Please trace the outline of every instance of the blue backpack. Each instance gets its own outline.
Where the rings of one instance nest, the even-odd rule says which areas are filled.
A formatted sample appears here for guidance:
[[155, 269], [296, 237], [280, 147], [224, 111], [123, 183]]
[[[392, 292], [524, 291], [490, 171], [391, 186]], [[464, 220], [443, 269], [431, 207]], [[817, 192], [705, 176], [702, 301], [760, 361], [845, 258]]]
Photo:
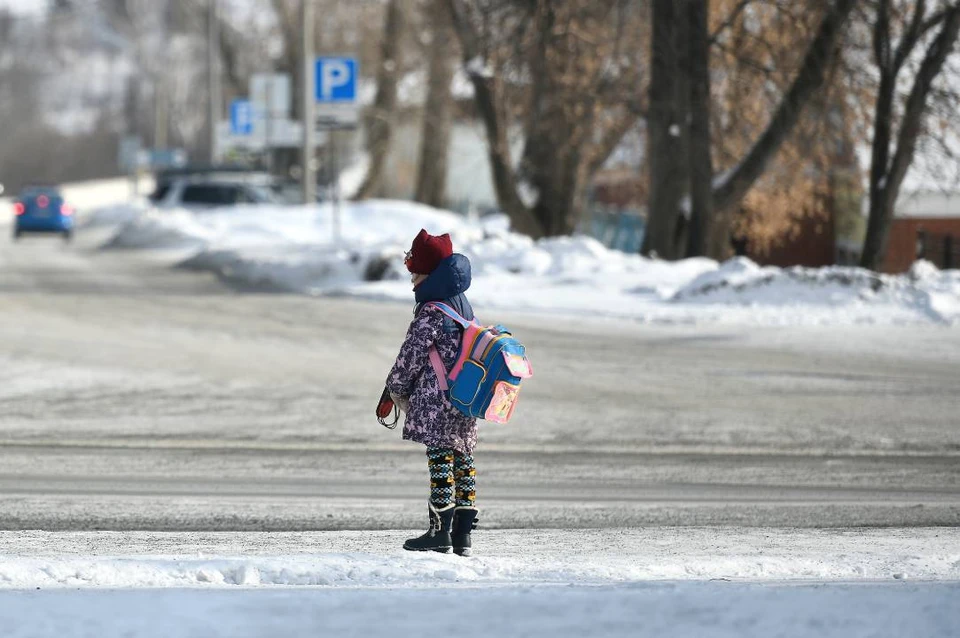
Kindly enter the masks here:
[[525, 353], [525, 347], [503, 326], [484, 327], [478, 321], [468, 321], [445, 303], [432, 302], [425, 305], [435, 307], [462, 327], [463, 333], [459, 354], [452, 370], [448, 373], [435, 346], [430, 347], [430, 360], [442, 389], [452, 405], [466, 415], [498, 423], [506, 423], [512, 415], [517, 403], [521, 381], [532, 376], [533, 372]]

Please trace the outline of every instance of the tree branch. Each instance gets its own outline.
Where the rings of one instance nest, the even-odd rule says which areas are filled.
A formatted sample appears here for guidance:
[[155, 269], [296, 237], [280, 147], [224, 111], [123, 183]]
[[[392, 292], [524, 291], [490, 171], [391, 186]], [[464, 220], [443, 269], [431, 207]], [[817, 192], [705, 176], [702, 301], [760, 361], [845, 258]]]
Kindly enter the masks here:
[[767, 78], [773, 80], [777, 70], [766, 66], [754, 60], [740, 55], [738, 51], [726, 45], [718, 43], [714, 45], [722, 52], [730, 54], [745, 68], [752, 69]]
[[939, 73], [948, 55], [955, 44], [960, 33], [960, 4], [956, 4], [947, 13], [944, 19], [943, 27], [929, 47], [918, 71], [914, 84], [908, 97], [901, 126], [897, 138], [897, 148], [890, 166], [889, 188], [898, 189], [913, 159], [916, 143], [921, 131], [923, 116], [934, 79]]
[[615, 120], [602, 134], [598, 142], [593, 145], [589, 152], [585, 163], [587, 167], [587, 175], [592, 176], [600, 169], [620, 143], [626, 133], [636, 125], [639, 118], [633, 110], [628, 108], [625, 113]]
[[858, 0], [837, 0], [825, 16], [812, 43], [807, 50], [802, 66], [788, 92], [765, 130], [740, 164], [714, 188], [714, 207], [718, 210], [723, 210], [740, 201], [763, 171], [767, 164], [793, 129], [808, 101], [824, 83], [826, 70], [833, 58], [840, 33], [847, 19]]
[[708, 45], [712, 46], [712, 45], [716, 44], [720, 35], [734, 24], [740, 15], [746, 8], [750, 4], [756, 0], [740, 0], [729, 15], [708, 38]]
[[922, 34], [923, 19], [926, 12], [926, 5], [925, 0], [916, 0], [913, 16], [897, 48], [893, 61], [893, 72], [897, 73], [900, 69], [916, 45]]
[[890, 68], [890, 23], [889, 8], [890, 0], [879, 0], [877, 11], [877, 16], [874, 28], [873, 48], [875, 60], [878, 67], [884, 72]]
[[508, 214], [517, 231], [536, 237], [542, 236], [544, 231], [531, 210], [523, 203], [518, 194], [516, 177], [511, 160], [505, 118], [499, 105], [499, 97], [495, 80], [492, 73], [486, 68], [487, 60], [482, 54], [478, 35], [470, 22], [467, 6], [457, 0], [447, 0], [445, 5], [449, 12], [449, 17], [460, 42], [466, 72], [474, 88], [474, 100], [483, 121], [487, 136], [489, 155], [494, 184], [499, 204]]

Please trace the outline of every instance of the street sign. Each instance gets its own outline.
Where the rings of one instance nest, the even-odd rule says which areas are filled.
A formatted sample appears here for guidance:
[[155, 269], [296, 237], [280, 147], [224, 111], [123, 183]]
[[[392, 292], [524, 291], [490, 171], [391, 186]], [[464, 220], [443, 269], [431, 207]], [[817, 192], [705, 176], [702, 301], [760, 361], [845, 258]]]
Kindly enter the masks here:
[[285, 119], [289, 117], [291, 109], [291, 80], [289, 74], [256, 74], [251, 77], [249, 88], [250, 92], [250, 100], [260, 116], [276, 119]]
[[355, 58], [343, 57], [318, 57], [316, 63], [316, 99], [315, 116], [318, 129], [349, 129], [356, 128], [359, 117], [357, 93], [359, 64]]
[[357, 85], [359, 65], [356, 58], [342, 57], [317, 57], [315, 65], [315, 90], [316, 101], [320, 103], [355, 103], [357, 99]]
[[244, 136], [252, 135], [254, 130], [255, 112], [253, 105], [249, 100], [241, 99], [234, 99], [230, 105], [230, 131], [231, 135]]

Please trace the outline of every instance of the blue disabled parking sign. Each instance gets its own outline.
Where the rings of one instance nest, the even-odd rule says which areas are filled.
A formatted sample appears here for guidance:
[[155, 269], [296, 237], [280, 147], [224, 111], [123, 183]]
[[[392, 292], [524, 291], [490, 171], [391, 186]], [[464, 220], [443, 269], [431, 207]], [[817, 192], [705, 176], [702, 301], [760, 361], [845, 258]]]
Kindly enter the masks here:
[[249, 100], [241, 99], [236, 99], [231, 102], [230, 107], [230, 130], [233, 135], [243, 136], [252, 135], [254, 127], [254, 123], [255, 115], [253, 105]]
[[317, 102], [326, 103], [354, 103], [357, 98], [357, 85], [358, 63], [356, 58], [342, 57], [318, 57], [315, 64], [316, 96]]

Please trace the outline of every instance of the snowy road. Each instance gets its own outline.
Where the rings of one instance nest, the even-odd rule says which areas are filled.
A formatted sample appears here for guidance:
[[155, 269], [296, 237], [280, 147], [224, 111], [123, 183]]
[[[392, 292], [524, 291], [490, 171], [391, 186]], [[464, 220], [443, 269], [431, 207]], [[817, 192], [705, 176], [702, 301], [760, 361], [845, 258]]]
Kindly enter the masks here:
[[170, 268], [171, 255], [95, 250], [110, 234], [105, 230], [81, 232], [74, 247], [43, 239], [0, 244], [0, 531], [0, 591], [0, 626], [9, 638], [157, 638], [177, 635], [234, 638], [288, 635], [424, 636], [438, 631], [438, 609], [456, 609], [457, 636], [843, 637], [957, 636], [960, 571], [960, 331], [942, 327], [759, 328], [671, 326], [497, 315], [528, 342], [537, 372], [511, 426], [483, 428], [478, 458], [481, 517], [473, 558], [403, 553], [400, 541], [424, 524], [425, 472], [422, 451], [375, 424], [371, 411], [410, 314], [406, 306], [233, 291], [207, 275]]
[[[416, 528], [421, 523], [425, 486], [423, 452], [377, 425], [370, 412], [410, 315], [406, 306], [268, 294], [238, 294], [205, 275], [167, 268], [170, 258], [96, 249], [108, 231], [81, 231], [75, 247], [42, 237], [12, 245], [0, 227], [0, 496], [0, 529], [304, 530]], [[499, 315], [528, 343], [537, 371], [513, 424], [484, 428], [478, 460], [480, 497], [488, 527], [626, 527], [642, 525], [869, 526], [960, 525], [960, 330], [941, 327], [812, 327], [764, 328], [660, 326]]]

